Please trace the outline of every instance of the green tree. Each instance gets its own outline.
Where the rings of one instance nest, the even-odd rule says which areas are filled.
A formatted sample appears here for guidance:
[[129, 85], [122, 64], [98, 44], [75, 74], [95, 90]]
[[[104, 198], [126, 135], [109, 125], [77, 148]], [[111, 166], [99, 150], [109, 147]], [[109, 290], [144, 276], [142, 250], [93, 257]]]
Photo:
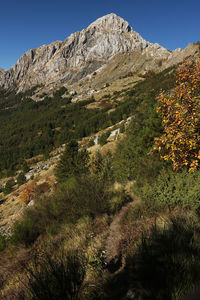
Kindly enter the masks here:
[[104, 133], [99, 137], [98, 142], [101, 146], [105, 145], [107, 142], [107, 140], [110, 135], [110, 131], [106, 131], [108, 132]]
[[55, 170], [55, 174], [58, 181], [58, 182], [62, 182], [69, 178], [69, 177], [74, 176], [80, 175], [87, 172], [88, 170], [88, 164], [89, 156], [87, 150], [79, 150], [78, 144], [76, 141], [72, 140], [66, 146], [65, 150], [61, 156], [60, 160]]
[[23, 172], [25, 173], [29, 171], [29, 167], [26, 161], [24, 161], [22, 168]]
[[13, 187], [15, 183], [13, 179], [11, 179], [7, 181], [5, 186], [3, 190], [4, 195], [6, 195], [10, 193], [11, 193], [12, 189], [12, 187]]
[[26, 182], [26, 178], [23, 172], [20, 172], [17, 178], [17, 184], [20, 185], [21, 185]]

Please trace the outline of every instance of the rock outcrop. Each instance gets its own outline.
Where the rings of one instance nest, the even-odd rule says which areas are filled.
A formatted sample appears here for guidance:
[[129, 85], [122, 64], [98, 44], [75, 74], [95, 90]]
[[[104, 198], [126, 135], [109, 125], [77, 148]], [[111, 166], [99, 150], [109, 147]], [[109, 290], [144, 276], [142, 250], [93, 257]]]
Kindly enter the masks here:
[[4, 69], [0, 68], [0, 75], [1, 75], [6, 71]]
[[[7, 88], [17, 87], [18, 90], [24, 90], [35, 85], [41, 84], [46, 85], [56, 83], [74, 83], [104, 66], [113, 58], [117, 55], [122, 54], [126, 54], [137, 53], [136, 62], [137, 60], [137, 67], [131, 71], [140, 71], [147, 60], [149, 64], [145, 69], [151, 69], [155, 67], [155, 61], [158, 62], [160, 60], [169, 62], [166, 66], [170, 65], [173, 60], [177, 61], [180, 54], [181, 50], [174, 51], [174, 54], [158, 44], [153, 44], [144, 40], [138, 33], [134, 31], [126, 21], [112, 13], [98, 19], [83, 30], [70, 35], [64, 42], [59, 41], [30, 50], [25, 53], [9, 71], [0, 72], [0, 87]], [[142, 57], [138, 64], [138, 59], [141, 55]]]

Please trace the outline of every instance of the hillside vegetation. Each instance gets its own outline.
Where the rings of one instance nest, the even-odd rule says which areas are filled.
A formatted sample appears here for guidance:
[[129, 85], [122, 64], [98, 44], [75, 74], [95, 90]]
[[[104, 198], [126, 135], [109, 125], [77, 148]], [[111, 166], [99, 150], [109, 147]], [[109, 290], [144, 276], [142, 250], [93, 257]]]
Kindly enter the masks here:
[[[178, 80], [176, 67], [170, 68], [158, 74], [150, 73], [144, 80], [133, 87], [108, 96], [108, 107], [101, 109], [89, 109], [85, 106], [95, 100], [91, 99], [74, 104], [57, 92], [54, 98], [35, 103], [23, 95], [15, 108], [2, 109], [2, 124], [0, 135], [4, 131], [5, 143], [1, 151], [2, 158], [1, 167], [2, 173], [13, 172], [23, 163], [24, 159], [40, 153], [46, 153], [61, 143], [67, 143], [55, 170], [56, 181], [50, 194], [36, 195], [34, 205], [25, 209], [23, 215], [14, 224], [10, 236], [0, 236], [0, 294], [3, 299], [26, 299], [35, 300], [52, 299], [120, 299], [177, 300], [194, 291], [200, 283], [200, 212], [199, 133], [199, 73], [194, 74], [198, 64], [183, 64], [178, 72], [183, 74], [182, 81]], [[181, 157], [179, 149], [171, 148], [176, 145], [175, 133], [181, 134], [185, 129], [188, 118], [187, 112], [181, 115], [183, 123], [176, 122], [177, 115], [182, 113], [183, 99], [180, 94], [173, 94], [181, 88], [183, 82], [190, 97], [190, 102], [192, 106], [188, 106], [188, 113], [191, 113], [191, 107], [195, 107], [195, 117], [189, 118], [191, 126], [194, 118], [196, 143], [192, 143], [192, 152], [181, 153], [189, 160], [189, 155], [194, 155], [196, 163], [195, 168], [181, 160], [178, 169], [174, 168], [173, 161]], [[126, 118], [132, 116], [130, 124], [122, 128], [115, 152], [104, 151], [109, 136], [105, 136], [100, 151], [91, 155], [75, 141], [113, 125]], [[22, 141], [18, 148], [22, 150], [16, 157], [10, 155], [18, 140]], [[178, 125], [173, 135], [166, 129], [173, 125]], [[19, 137], [23, 129], [30, 141]], [[194, 91], [194, 82], [189, 80], [192, 75], [197, 87], [193, 95], [190, 90]], [[10, 118], [10, 125], [6, 130], [6, 116]], [[12, 139], [15, 129], [16, 141]], [[164, 134], [170, 134], [163, 141]], [[167, 150], [168, 157], [163, 154]], [[59, 127], [61, 130], [51, 130]], [[160, 149], [159, 141], [163, 143]], [[124, 99], [118, 102], [119, 97]]]
[[[34, 102], [30, 97], [34, 93], [34, 89], [28, 91], [24, 94], [17, 94], [10, 92], [2, 91], [0, 95], [0, 106], [1, 104], [0, 119], [1, 124], [0, 133], [1, 137], [0, 148], [0, 154], [1, 158], [0, 165], [0, 174], [3, 176], [6, 169], [11, 176], [15, 170], [20, 168], [25, 159], [41, 154], [47, 154], [54, 148], [72, 139], [79, 139], [83, 137], [88, 136], [119, 122], [125, 117], [131, 115], [143, 97], [147, 97], [145, 89], [147, 88], [151, 94], [152, 100], [160, 88], [165, 88], [166, 85], [173, 84], [168, 71], [162, 73], [163, 79], [160, 83], [156, 74], [151, 76], [144, 85], [144, 93], [143, 90], [143, 84], [138, 84], [135, 88], [131, 88], [121, 92], [114, 92], [113, 95], [105, 95], [102, 104], [105, 103], [102, 109], [87, 109], [87, 105], [95, 101], [93, 98], [75, 103], [71, 103], [72, 98], [70, 95], [66, 96], [67, 90], [64, 88], [57, 90], [51, 98], [45, 96], [44, 100], [39, 102]], [[151, 81], [157, 83], [152, 90]], [[119, 96], [123, 98], [123, 101], [118, 101]], [[114, 108], [111, 113], [105, 113]]]

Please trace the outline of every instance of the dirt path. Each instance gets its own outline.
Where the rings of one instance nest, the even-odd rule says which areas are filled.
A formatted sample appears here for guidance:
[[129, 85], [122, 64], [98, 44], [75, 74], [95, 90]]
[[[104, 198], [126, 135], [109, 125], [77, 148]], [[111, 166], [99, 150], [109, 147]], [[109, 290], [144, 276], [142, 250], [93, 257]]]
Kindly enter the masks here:
[[130, 202], [123, 207], [122, 208], [118, 215], [115, 217], [110, 226], [109, 232], [108, 233], [108, 237], [106, 241], [105, 249], [106, 255], [106, 262], [108, 265], [111, 261], [115, 261], [116, 257], [119, 257], [119, 247], [122, 236], [121, 237], [121, 232], [120, 227], [121, 229], [120, 222], [121, 220], [126, 213], [129, 208], [131, 204]]

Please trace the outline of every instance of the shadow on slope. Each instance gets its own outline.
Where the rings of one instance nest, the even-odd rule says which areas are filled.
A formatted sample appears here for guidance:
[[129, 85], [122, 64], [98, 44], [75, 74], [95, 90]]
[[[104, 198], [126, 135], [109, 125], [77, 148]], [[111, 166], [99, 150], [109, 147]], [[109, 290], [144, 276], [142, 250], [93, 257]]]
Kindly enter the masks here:
[[[175, 300], [182, 299], [183, 296], [192, 291], [200, 284], [200, 229], [198, 224], [193, 219], [186, 219], [178, 218], [171, 219], [171, 223], [167, 229], [160, 229], [154, 226], [149, 236], [143, 236], [137, 249], [134, 254], [127, 257], [124, 271], [114, 276], [104, 287], [104, 295], [101, 299], [122, 299]], [[129, 298], [128, 294], [132, 294], [133, 298]]]

